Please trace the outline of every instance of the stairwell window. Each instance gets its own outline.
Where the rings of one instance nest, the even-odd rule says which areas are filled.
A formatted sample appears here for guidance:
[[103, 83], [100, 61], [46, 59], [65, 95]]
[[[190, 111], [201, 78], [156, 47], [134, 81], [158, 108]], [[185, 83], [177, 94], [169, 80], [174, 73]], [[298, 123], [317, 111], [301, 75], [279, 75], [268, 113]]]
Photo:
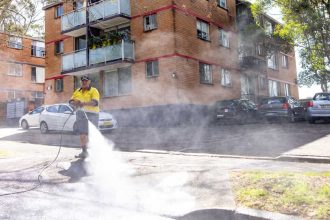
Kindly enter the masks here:
[[63, 78], [59, 78], [61, 79], [55, 79], [55, 92], [62, 92], [63, 90], [64, 85]]
[[219, 6], [223, 8], [227, 9], [227, 0], [218, 0], [218, 6]]
[[62, 16], [64, 11], [63, 9], [63, 5], [60, 5], [56, 7], [55, 10], [55, 18], [58, 18]]
[[62, 40], [60, 41], [55, 42], [55, 55], [60, 54], [62, 54], [64, 50], [64, 45]]
[[10, 48], [19, 49], [23, 49], [22, 40], [22, 38], [20, 37], [10, 36], [8, 41], [8, 45]]
[[225, 87], [231, 87], [232, 85], [231, 74], [229, 70], [225, 69], [221, 69], [221, 85]]
[[212, 66], [208, 64], [202, 63], [200, 63], [199, 66], [200, 79], [200, 83], [205, 84], [212, 84]]
[[222, 46], [229, 48], [230, 43], [229, 42], [229, 34], [228, 32], [223, 30], [224, 29], [219, 28], [218, 30], [219, 34], [219, 44]]
[[144, 31], [150, 31], [156, 29], [157, 29], [158, 25], [157, 27], [157, 14], [154, 14], [146, 16], [144, 18]]
[[201, 20], [197, 20], [197, 37], [204, 40], [209, 40], [209, 24]]
[[156, 60], [152, 61], [146, 62], [146, 77], [148, 78], [153, 77], [157, 77], [159, 74], [159, 65], [158, 60]]

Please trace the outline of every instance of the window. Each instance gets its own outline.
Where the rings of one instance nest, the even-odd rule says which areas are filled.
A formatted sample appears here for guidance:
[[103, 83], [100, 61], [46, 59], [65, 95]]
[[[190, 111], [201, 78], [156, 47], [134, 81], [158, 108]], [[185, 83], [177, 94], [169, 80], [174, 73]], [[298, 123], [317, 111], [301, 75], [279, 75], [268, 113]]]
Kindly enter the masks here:
[[268, 56], [267, 61], [267, 66], [272, 69], [278, 69], [278, 60], [276, 52], [273, 52]]
[[44, 83], [45, 81], [45, 69], [41, 67], [31, 67], [31, 81], [38, 83]]
[[259, 89], [261, 90], [265, 90], [266, 89], [267, 81], [266, 77], [262, 76], [260, 76], [258, 77], [259, 81]]
[[45, 43], [40, 41], [32, 41], [31, 50], [31, 55], [37, 57], [45, 57]]
[[222, 7], [227, 9], [227, 0], [218, 0], [218, 6]]
[[207, 84], [212, 84], [212, 72], [211, 65], [202, 63], [199, 64], [200, 79], [200, 83]]
[[7, 75], [16, 76], [23, 76], [22, 67], [23, 69], [22, 64], [10, 64], [9, 73], [8, 71]]
[[219, 29], [219, 43], [220, 45], [225, 47], [229, 47], [229, 33], [225, 31], [224, 30], [219, 28], [218, 31]]
[[64, 49], [63, 41], [58, 41], [56, 42], [55, 43], [55, 54], [59, 54], [63, 53]]
[[55, 79], [55, 92], [62, 92], [63, 90], [63, 78], [59, 79]]
[[273, 32], [273, 26], [271, 22], [265, 19], [264, 22], [264, 26], [263, 24], [265, 32], [268, 34], [272, 34]]
[[146, 77], [155, 77], [159, 75], [158, 60], [154, 60], [156, 61], [152, 61], [146, 62]]
[[131, 73], [131, 69], [129, 68], [122, 68], [124, 69], [119, 69], [116, 71], [107, 72], [104, 74], [103, 95], [104, 97], [108, 97], [126, 95], [130, 94], [132, 90]]
[[284, 87], [285, 96], [290, 96], [291, 95], [290, 90], [290, 85], [286, 83], [285, 82]]
[[223, 86], [230, 87], [232, 84], [231, 80], [231, 76], [230, 72], [226, 69], [221, 69], [221, 85]]
[[8, 45], [9, 47], [17, 49], [21, 49], [23, 48], [22, 43], [22, 39], [23, 38], [19, 37], [10, 36], [9, 38]]
[[199, 20], [197, 20], [197, 37], [204, 40], [209, 40], [209, 24], [203, 21]]
[[43, 92], [37, 91], [32, 91], [31, 94], [32, 99], [44, 98], [44, 96]]
[[64, 6], [60, 5], [56, 7], [55, 10], [55, 18], [58, 18], [62, 16], [63, 14], [63, 7]]
[[48, 112], [57, 113], [58, 111], [59, 106], [57, 105], [52, 105], [54, 106], [50, 106], [46, 108], [47, 113]]
[[152, 14], [152, 15], [145, 16], [144, 19], [144, 31], [149, 31], [157, 28], [157, 18], [156, 14]]
[[84, 34], [83, 36], [77, 37], [75, 39], [75, 48], [76, 52], [78, 50], [86, 49], [86, 44], [87, 46], [86, 41], [86, 37]]
[[7, 97], [9, 100], [12, 99], [19, 99], [24, 97], [23, 94], [23, 92], [21, 91], [15, 90], [11, 90], [13, 91], [8, 91], [7, 96]]
[[259, 45], [256, 45], [256, 55], [261, 56], [265, 55], [264, 54], [264, 50], [262, 45], [261, 44], [257, 44]]
[[288, 68], [289, 66], [288, 60], [288, 56], [284, 54], [282, 54], [281, 57], [281, 63], [283, 68]]
[[63, 113], [67, 111], [70, 112], [72, 112], [72, 108], [71, 110], [67, 105], [60, 105], [59, 108], [58, 113]]
[[269, 80], [269, 96], [279, 96], [279, 82], [273, 81], [274, 80]]

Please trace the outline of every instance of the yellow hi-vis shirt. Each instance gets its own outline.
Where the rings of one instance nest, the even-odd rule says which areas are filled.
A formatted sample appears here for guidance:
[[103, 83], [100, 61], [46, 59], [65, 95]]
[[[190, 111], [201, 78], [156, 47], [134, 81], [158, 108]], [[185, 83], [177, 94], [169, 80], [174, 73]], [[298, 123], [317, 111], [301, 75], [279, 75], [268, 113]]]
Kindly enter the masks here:
[[82, 102], [89, 102], [93, 100], [94, 100], [97, 102], [97, 106], [83, 106], [83, 108], [86, 112], [97, 113], [100, 111], [99, 104], [99, 93], [97, 89], [93, 87], [90, 87], [89, 89], [82, 91], [84, 90], [80, 88], [76, 90], [73, 94], [71, 98], [71, 100], [78, 100]]

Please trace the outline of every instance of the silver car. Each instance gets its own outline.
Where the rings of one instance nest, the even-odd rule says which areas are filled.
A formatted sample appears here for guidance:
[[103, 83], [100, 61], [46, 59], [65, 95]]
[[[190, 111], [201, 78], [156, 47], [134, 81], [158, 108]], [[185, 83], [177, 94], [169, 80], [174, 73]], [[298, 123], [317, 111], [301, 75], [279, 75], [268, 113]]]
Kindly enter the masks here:
[[24, 115], [19, 119], [19, 126], [26, 130], [27, 129], [28, 129], [31, 127], [39, 127], [40, 123], [39, 122], [41, 113], [44, 111], [47, 106], [41, 106]]
[[310, 123], [315, 123], [316, 120], [321, 119], [325, 119], [329, 120], [330, 118], [330, 93], [316, 93], [313, 98], [313, 99], [308, 102], [307, 105], [307, 119], [309, 122]]
[[[46, 133], [51, 130], [56, 131], [71, 131], [75, 132], [76, 128], [76, 114], [72, 107], [67, 103], [62, 103], [60, 104], [48, 105], [45, 109], [40, 115], [39, 124], [40, 122], [40, 129], [41, 133]], [[101, 111], [99, 115], [98, 129], [102, 131], [114, 129], [118, 127], [116, 119], [109, 113]]]

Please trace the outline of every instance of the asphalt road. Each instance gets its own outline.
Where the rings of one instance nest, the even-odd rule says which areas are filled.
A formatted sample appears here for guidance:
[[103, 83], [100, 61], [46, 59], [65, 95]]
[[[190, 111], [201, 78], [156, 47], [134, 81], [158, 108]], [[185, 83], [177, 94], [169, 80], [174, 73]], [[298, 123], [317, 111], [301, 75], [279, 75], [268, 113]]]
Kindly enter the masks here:
[[[129, 127], [119, 128], [108, 133], [104, 133], [105, 137], [114, 142], [117, 149], [126, 151], [147, 150], [155, 150], [174, 151], [190, 153], [208, 153], [222, 155], [261, 157], [269, 157], [274, 158], [279, 156], [283, 153], [323, 137], [330, 134], [330, 128], [329, 123], [310, 124], [306, 122], [298, 122], [296, 123], [264, 123], [241, 125], [218, 125], [196, 126], [162, 127]], [[48, 134], [41, 134], [38, 129], [31, 129], [26, 132], [0, 138], [0, 140], [18, 141], [37, 144], [58, 145], [73, 147], [79, 146], [79, 140], [78, 136], [71, 134], [64, 134], [61, 140], [61, 135], [58, 131]]]

